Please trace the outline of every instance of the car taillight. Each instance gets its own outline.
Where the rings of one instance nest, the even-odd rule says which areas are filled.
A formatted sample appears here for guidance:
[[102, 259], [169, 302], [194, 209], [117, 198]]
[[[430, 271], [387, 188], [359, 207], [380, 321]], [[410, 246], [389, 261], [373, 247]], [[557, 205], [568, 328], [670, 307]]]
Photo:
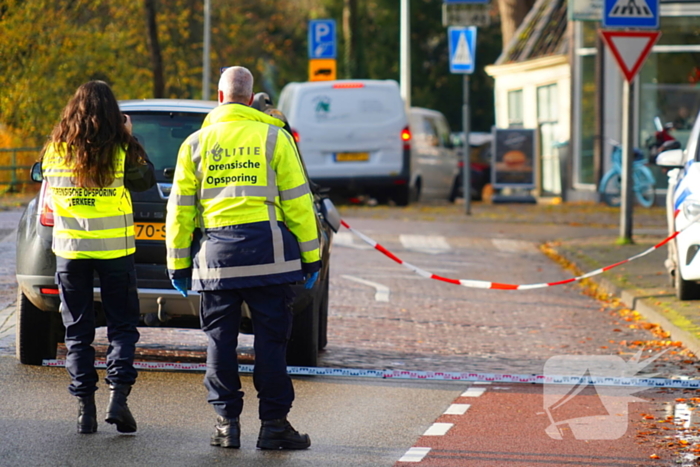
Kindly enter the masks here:
[[40, 224], [44, 226], [50, 227], [54, 227], [54, 219], [53, 210], [49, 206], [47, 189], [48, 191], [48, 182], [45, 181], [42, 185], [41, 193], [39, 200]]
[[405, 127], [402, 131], [401, 134], [401, 138], [403, 142], [403, 149], [406, 150], [410, 150], [411, 144], [410, 146], [410, 141], [412, 136], [409, 128]]
[[40, 293], [44, 294], [53, 295], [59, 295], [59, 291], [58, 288], [40, 288]]
[[292, 135], [296, 143], [299, 143], [300, 141], [300, 136], [298, 132], [296, 130], [292, 129]]

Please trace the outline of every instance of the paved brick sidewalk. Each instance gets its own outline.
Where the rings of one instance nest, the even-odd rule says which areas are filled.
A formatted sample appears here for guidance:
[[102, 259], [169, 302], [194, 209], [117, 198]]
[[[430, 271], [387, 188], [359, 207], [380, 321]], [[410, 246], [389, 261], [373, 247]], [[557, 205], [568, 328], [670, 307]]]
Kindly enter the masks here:
[[[591, 279], [603, 290], [621, 299], [622, 303], [638, 312], [648, 321], [659, 325], [670, 334], [670, 340], [680, 341], [696, 355], [700, 355], [700, 301], [679, 301], [675, 296], [674, 288], [664, 266], [667, 253], [665, 246], [647, 255], [618, 267]], [[592, 238], [571, 240], [552, 245], [553, 249], [585, 272], [624, 260], [647, 249], [662, 240], [665, 236], [640, 236], [635, 239], [635, 244], [621, 246], [615, 244], [615, 238]]]

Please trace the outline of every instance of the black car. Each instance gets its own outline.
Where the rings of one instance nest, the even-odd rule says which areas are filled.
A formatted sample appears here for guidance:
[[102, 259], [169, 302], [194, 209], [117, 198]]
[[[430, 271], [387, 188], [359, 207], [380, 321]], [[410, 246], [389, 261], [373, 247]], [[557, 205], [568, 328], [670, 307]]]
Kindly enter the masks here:
[[[166, 269], [165, 223], [167, 198], [170, 192], [179, 148], [188, 135], [199, 129], [207, 113], [217, 106], [216, 102], [187, 100], [152, 99], [119, 102], [121, 110], [129, 115], [133, 124], [133, 133], [145, 148], [156, 169], [157, 185], [145, 192], [132, 194], [136, 242], [135, 256], [138, 290], [143, 325], [189, 328], [199, 328], [199, 293], [191, 292], [186, 299], [172, 287]], [[22, 364], [41, 365], [43, 360], [56, 358], [57, 345], [65, 336], [59, 312], [60, 299], [54, 278], [56, 261], [51, 249], [53, 214], [46, 202], [47, 182], [43, 180], [40, 192], [28, 205], [18, 225], [16, 272], [18, 285], [17, 318], [17, 356]], [[317, 366], [318, 351], [326, 347], [330, 250], [333, 233], [339, 226], [340, 218], [332, 203], [312, 184], [321, 246], [322, 268], [317, 282], [311, 290], [306, 290], [302, 284], [295, 284], [294, 321], [287, 357], [288, 365]], [[98, 326], [105, 324], [101, 308], [99, 283], [96, 278], [94, 292], [95, 308]], [[241, 333], [253, 333], [249, 310], [244, 305]], [[41, 181], [41, 168], [38, 163], [32, 168], [32, 180]]]
[[[485, 186], [491, 183], [491, 155], [492, 137], [491, 133], [472, 132], [469, 139], [470, 145], [470, 185], [471, 199], [479, 201], [483, 199], [483, 193]], [[463, 133], [453, 133], [452, 137], [456, 144], [459, 161], [459, 173], [455, 178], [449, 200], [454, 202], [456, 198], [463, 198], [463, 156], [464, 138]]]

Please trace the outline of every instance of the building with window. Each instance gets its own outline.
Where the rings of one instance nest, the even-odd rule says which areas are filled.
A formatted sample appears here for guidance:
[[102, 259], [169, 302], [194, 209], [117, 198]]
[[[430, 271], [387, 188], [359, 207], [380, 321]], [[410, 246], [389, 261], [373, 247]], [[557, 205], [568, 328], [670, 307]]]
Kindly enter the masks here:
[[[485, 69], [495, 80], [496, 126], [532, 128], [537, 129], [540, 170], [537, 196], [560, 195], [564, 189], [568, 200], [598, 200], [597, 185], [601, 177], [611, 166], [613, 143], [621, 141], [622, 103], [622, 76], [612, 55], [603, 45], [598, 33], [601, 11], [591, 13], [592, 1], [576, 0], [577, 14], [580, 5], [589, 6], [589, 20], [585, 21], [568, 10], [566, 0], [538, 0], [497, 62]], [[635, 144], [645, 150], [655, 131], [655, 116], [663, 123], [673, 123], [672, 133], [685, 147], [690, 128], [700, 109], [700, 21], [700, 3], [682, 2], [666, 2], [662, 0], [660, 24], [661, 37], [635, 79], [634, 92], [635, 112], [633, 124]], [[664, 195], [666, 178], [658, 168], [653, 167], [657, 182], [657, 194]], [[560, 164], [559, 150], [565, 150], [565, 164]], [[566, 172], [565, 187], [561, 187], [561, 170]], [[565, 148], [556, 148], [554, 143], [570, 142]]]
[[561, 169], [556, 144], [569, 140], [569, 128], [571, 81], [571, 69], [568, 56], [567, 9], [565, 0], [538, 0], [525, 19], [507, 48], [494, 65], [486, 66], [486, 72], [495, 79], [496, 126], [500, 128], [536, 128], [539, 172], [535, 178], [538, 196], [561, 195]]

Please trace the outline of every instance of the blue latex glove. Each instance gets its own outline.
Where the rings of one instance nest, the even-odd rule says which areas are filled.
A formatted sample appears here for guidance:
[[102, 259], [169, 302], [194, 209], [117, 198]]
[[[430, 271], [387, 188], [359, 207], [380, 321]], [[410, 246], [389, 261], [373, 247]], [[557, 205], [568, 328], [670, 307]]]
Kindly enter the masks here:
[[182, 278], [180, 279], [173, 279], [171, 280], [173, 287], [183, 295], [184, 298], [188, 296], [187, 290], [191, 287], [191, 278]]
[[308, 276], [304, 285], [305, 290], [306, 289], [312, 289], [314, 285], [318, 278], [319, 272], [317, 271]]

